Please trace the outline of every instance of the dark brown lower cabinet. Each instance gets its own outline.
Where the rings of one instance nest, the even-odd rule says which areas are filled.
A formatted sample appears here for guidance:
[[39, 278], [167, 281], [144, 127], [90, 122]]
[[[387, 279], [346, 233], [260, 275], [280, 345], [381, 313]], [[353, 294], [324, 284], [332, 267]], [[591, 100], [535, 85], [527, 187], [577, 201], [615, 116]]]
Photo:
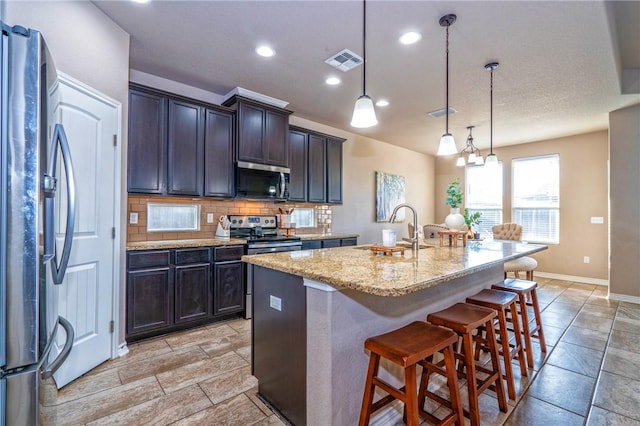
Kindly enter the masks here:
[[245, 305], [245, 265], [240, 259], [244, 252], [244, 246], [224, 246], [226, 247], [138, 251], [132, 251], [127, 253], [127, 299], [126, 303], [127, 321], [126, 341], [133, 341], [204, 324], [244, 313]]
[[357, 245], [357, 237], [349, 237], [347, 238], [330, 238], [319, 240], [308, 240], [302, 241], [302, 250], [318, 249], [323, 248], [328, 248], [346, 246], [352, 246]]

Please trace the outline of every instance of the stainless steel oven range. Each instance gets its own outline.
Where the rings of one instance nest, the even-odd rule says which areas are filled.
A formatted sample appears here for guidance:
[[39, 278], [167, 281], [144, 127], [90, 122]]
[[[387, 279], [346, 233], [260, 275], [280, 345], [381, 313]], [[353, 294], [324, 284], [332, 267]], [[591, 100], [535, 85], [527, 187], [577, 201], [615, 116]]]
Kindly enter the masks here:
[[[230, 234], [231, 238], [247, 239], [247, 255], [260, 254], [301, 250], [302, 245], [300, 237], [278, 235], [278, 220], [277, 215], [248, 215], [244, 216], [230, 215], [229, 219], [231, 223], [230, 230]], [[246, 301], [246, 319], [251, 318], [252, 310], [252, 284], [251, 267], [247, 269]]]

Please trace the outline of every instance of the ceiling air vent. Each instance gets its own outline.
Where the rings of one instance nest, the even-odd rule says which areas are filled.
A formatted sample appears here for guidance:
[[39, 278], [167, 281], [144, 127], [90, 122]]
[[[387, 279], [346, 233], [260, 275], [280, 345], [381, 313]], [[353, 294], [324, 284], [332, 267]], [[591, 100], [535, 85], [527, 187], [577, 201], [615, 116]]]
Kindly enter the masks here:
[[346, 72], [362, 64], [364, 59], [348, 49], [344, 49], [326, 60], [324, 62], [344, 72]]
[[[430, 112], [427, 114], [435, 118], [437, 118], [445, 115], [446, 113], [446, 108], [443, 108], [438, 110]], [[449, 107], [448, 111], [449, 115], [451, 115], [457, 113], [458, 111], [451, 107]]]

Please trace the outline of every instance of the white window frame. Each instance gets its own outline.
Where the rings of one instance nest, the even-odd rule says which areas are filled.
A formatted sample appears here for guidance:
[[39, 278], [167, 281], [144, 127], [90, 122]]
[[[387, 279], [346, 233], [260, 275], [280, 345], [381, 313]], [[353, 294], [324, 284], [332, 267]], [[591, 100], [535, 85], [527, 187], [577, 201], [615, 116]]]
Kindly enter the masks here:
[[[560, 158], [559, 154], [548, 154], [544, 155], [519, 158], [513, 159], [511, 164], [512, 186], [512, 192], [511, 196], [512, 206], [512, 220], [517, 223], [523, 226], [523, 240], [536, 243], [551, 244], [560, 244]], [[549, 187], [546, 199], [543, 198], [544, 194], [541, 191], [538, 195], [540, 200], [520, 201], [519, 198], [517, 184], [517, 170], [518, 164], [523, 164], [528, 161], [531, 164], [537, 161], [551, 161], [555, 163], [555, 171], [546, 169], [526, 179], [527, 182], [542, 184], [546, 183]], [[536, 226], [528, 226], [521, 217], [521, 213], [527, 211], [532, 212], [537, 211], [542, 212], [546, 211], [550, 213], [554, 212], [555, 219], [554, 223], [547, 222], [548, 229], [547, 236], [536, 232]]]
[[[177, 232], [200, 231], [200, 204], [180, 204], [158, 203], [147, 203], [147, 232]], [[184, 209], [186, 208], [192, 211], [183, 223], [168, 223], [173, 220], [172, 216], [172, 210]], [[154, 219], [154, 215], [159, 215], [158, 221], [164, 210], [165, 215], [162, 219], [166, 221], [155, 227], [157, 220]]]
[[[504, 190], [503, 186], [504, 178], [504, 172], [503, 163], [500, 161], [498, 165], [500, 172], [499, 183], [500, 189], [499, 200], [500, 200], [499, 204], [491, 205], [473, 204], [469, 202], [473, 197], [470, 197], [474, 187], [474, 179], [470, 175], [470, 171], [476, 168], [480, 168], [477, 170], [487, 170], [484, 165], [467, 165], [465, 168], [465, 206], [469, 211], [471, 213], [478, 211], [482, 212], [483, 216], [480, 218], [481, 222], [477, 227], [481, 235], [481, 238], [488, 238], [492, 237], [492, 226], [499, 224], [503, 222], [503, 200]], [[488, 221], [487, 217], [490, 215], [483, 213], [497, 211], [499, 219], [495, 222]]]
[[[308, 208], [296, 207], [291, 215], [291, 222], [296, 224], [296, 228], [315, 228], [317, 225], [317, 220], [316, 211], [314, 207]], [[302, 217], [311, 214], [311, 223], [306, 223], [302, 220]]]

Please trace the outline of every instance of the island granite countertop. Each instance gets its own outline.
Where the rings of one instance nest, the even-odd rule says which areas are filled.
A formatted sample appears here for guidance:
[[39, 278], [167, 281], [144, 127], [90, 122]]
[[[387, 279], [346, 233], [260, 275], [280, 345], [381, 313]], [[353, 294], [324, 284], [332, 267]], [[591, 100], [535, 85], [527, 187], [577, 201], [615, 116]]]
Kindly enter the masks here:
[[173, 240], [144, 241], [136, 242], [128, 242], [126, 246], [126, 251], [143, 250], [166, 249], [179, 248], [208, 247], [216, 246], [237, 245], [245, 245], [247, 240], [239, 239], [226, 239], [212, 238], [210, 239], [195, 239]]
[[243, 256], [242, 260], [248, 263], [303, 277], [339, 288], [347, 288], [379, 296], [401, 296], [447, 282], [513, 259], [541, 251], [547, 249], [545, 245], [508, 241], [486, 240], [488, 241], [469, 242], [466, 247], [430, 247], [420, 249], [418, 257], [414, 257], [410, 249], [406, 249], [404, 256], [386, 256], [371, 253], [370, 246], [358, 246]]

